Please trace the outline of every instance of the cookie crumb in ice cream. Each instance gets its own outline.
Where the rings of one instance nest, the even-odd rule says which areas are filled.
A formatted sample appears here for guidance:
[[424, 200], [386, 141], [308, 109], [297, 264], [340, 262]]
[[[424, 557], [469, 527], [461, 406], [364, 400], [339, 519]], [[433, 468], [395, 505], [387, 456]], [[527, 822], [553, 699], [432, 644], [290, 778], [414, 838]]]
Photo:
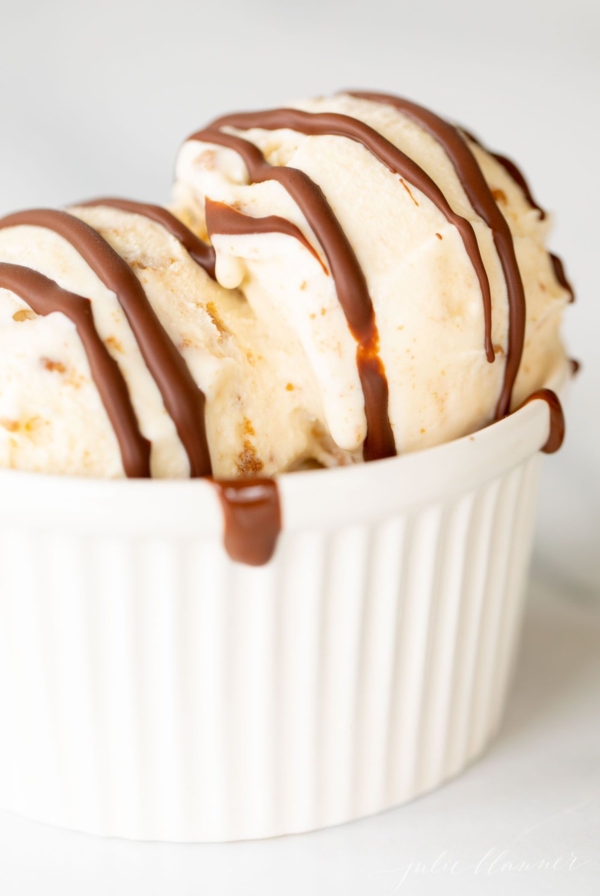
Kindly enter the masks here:
[[36, 319], [37, 315], [33, 311], [29, 309], [22, 309], [12, 314], [12, 319], [16, 322], [22, 322]]
[[62, 374], [66, 372], [66, 367], [62, 362], [53, 360], [48, 358], [41, 358], [41, 363], [44, 368], [48, 371], [53, 372], [57, 372]]

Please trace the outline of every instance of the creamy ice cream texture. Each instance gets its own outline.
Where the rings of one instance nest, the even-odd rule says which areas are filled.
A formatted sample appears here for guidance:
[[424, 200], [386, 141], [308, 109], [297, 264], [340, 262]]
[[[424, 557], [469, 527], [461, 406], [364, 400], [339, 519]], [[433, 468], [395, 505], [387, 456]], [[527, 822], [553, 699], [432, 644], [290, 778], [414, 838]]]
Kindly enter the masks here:
[[[205, 419], [213, 473], [226, 478], [285, 470], [307, 456], [325, 464], [334, 463], [339, 452], [317, 423], [319, 402], [305, 358], [290, 345], [276, 341], [240, 293], [221, 288], [162, 225], [142, 215], [105, 206], [71, 208], [68, 213], [95, 230], [124, 261], [140, 284], [168, 339], [181, 356], [199, 393], [206, 395]], [[102, 477], [122, 476], [126, 471], [116, 434], [90, 369], [89, 359], [74, 322], [62, 313], [35, 314], [22, 290], [12, 289], [0, 267], [1, 358], [0, 367], [0, 464], [20, 469]], [[192, 467], [181, 436], [145, 359], [121, 301], [71, 243], [56, 231], [27, 223], [0, 229], [0, 263], [31, 267], [72, 293], [90, 300], [95, 328], [108, 354], [115, 361], [123, 377], [140, 433], [150, 444], [150, 473], [157, 477], [188, 477]], [[191, 424], [201, 428], [202, 419]]]
[[178, 156], [172, 213], [126, 202], [74, 207], [58, 213], [23, 213], [0, 221], [0, 465], [16, 469], [100, 477], [266, 476], [307, 466], [354, 463], [428, 447], [472, 432], [507, 414], [540, 388], [565, 358], [559, 332], [562, 311], [571, 296], [561, 265], [545, 248], [549, 219], [533, 201], [518, 172], [468, 136], [420, 108], [386, 98], [342, 95], [299, 102], [286, 110], [226, 117], [185, 141]]
[[[513, 273], [499, 251], [500, 240], [469, 199], [464, 181], [441, 140], [420, 123], [387, 103], [344, 95], [298, 103], [292, 112], [230, 116], [186, 142], [178, 156], [175, 201], [178, 212], [189, 215], [199, 233], [210, 235], [217, 254], [217, 277], [226, 287], [239, 287], [260, 316], [269, 317], [301, 342], [323, 395], [324, 423], [338, 445], [357, 456], [366, 436], [365, 401], [356, 360], [356, 343], [341, 306], [338, 283], [298, 239], [279, 233], [226, 233], [212, 203], [221, 202], [253, 218], [275, 214], [296, 225], [330, 268], [323, 247], [302, 206], [280, 180], [262, 179], [262, 171], [249, 171], [240, 137], [257, 147], [269, 165], [302, 171], [321, 188], [335, 218], [341, 224], [366, 280], [379, 336], [379, 352], [389, 390], [388, 412], [396, 450], [402, 452], [437, 444], [481, 428], [494, 419], [506, 373], [510, 318], [507, 280]], [[545, 245], [549, 223], [503, 164], [471, 140], [451, 129], [478, 167], [489, 188], [496, 213], [508, 227], [526, 299], [526, 322], [522, 357], [511, 400], [513, 408], [539, 387], [564, 357], [559, 335], [560, 316], [570, 296]], [[495, 358], [492, 364], [485, 350], [483, 284], [486, 274], [491, 298], [491, 345]], [[471, 244], [457, 226], [457, 217], [471, 225], [485, 277], [478, 276]], [[430, 179], [429, 196], [419, 187], [411, 161]], [[386, 138], [388, 155], [373, 145], [373, 132]], [[437, 187], [455, 215], [454, 221], [431, 187]], [[366, 133], [354, 135], [355, 122], [367, 124]], [[390, 162], [390, 147], [402, 150]]]

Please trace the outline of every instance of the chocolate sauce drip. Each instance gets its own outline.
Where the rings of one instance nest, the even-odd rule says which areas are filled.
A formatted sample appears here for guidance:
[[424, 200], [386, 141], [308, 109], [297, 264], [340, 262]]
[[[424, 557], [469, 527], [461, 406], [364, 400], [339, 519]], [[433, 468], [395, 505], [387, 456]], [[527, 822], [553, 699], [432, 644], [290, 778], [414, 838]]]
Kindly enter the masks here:
[[90, 266], [107, 288], [116, 293], [140, 348], [143, 358], [156, 382], [167, 410], [172, 418], [189, 458], [192, 477], [211, 475], [211, 465], [206, 436], [204, 416], [205, 399], [192, 377], [183, 358], [163, 328], [136, 276], [128, 265], [96, 231], [74, 216], [62, 211], [39, 209], [11, 214], [0, 221], [0, 229], [23, 225], [36, 226], [54, 231], [69, 242]]
[[103, 197], [78, 203], [76, 205], [82, 207], [109, 207], [143, 216], [157, 222], [181, 243], [195, 262], [202, 267], [211, 278], [215, 280], [215, 253], [213, 247], [199, 239], [196, 235], [177, 218], [164, 207], [120, 198]]
[[212, 239], [214, 234], [245, 235], [279, 233], [293, 237], [301, 243], [316, 259], [323, 269], [325, 274], [329, 273], [318, 253], [298, 227], [283, 217], [273, 215], [261, 217], [253, 217], [242, 213], [223, 203], [214, 201], [207, 198], [205, 204], [206, 224], [208, 233]]
[[9, 290], [23, 299], [36, 314], [44, 316], [56, 312], [62, 313], [72, 321], [75, 326], [88, 357], [91, 373], [108, 416], [114, 429], [120, 448], [124, 470], [128, 477], [137, 478], [150, 477], [150, 442], [142, 436], [125, 381], [118, 365], [111, 356], [96, 330], [90, 300], [61, 288], [57, 283], [34, 270], [19, 265], [0, 263], [0, 287]]
[[496, 419], [500, 419], [509, 413], [513, 388], [519, 370], [523, 352], [526, 315], [525, 294], [510, 229], [496, 202], [474, 155], [458, 129], [429, 110], [402, 98], [378, 93], [352, 92], [352, 96], [392, 106], [422, 127], [438, 141], [450, 159], [466, 194], [475, 211], [490, 228], [502, 267], [507, 287], [510, 314], [507, 357], [503, 384], [496, 411]]
[[550, 253], [550, 258], [557, 281], [569, 294], [571, 303], [575, 301], [575, 294], [572, 286], [566, 275], [563, 262], [557, 255]]
[[[537, 202], [534, 198], [529, 185], [523, 173], [517, 165], [509, 158], [501, 154], [489, 151], [482, 146], [505, 170], [520, 188], [524, 195], [526, 200], [531, 207], [539, 212], [540, 220], [546, 219], [546, 212]], [[480, 142], [470, 134], [463, 130], [472, 141], [481, 146]]]
[[454, 212], [437, 185], [421, 167], [379, 133], [358, 119], [336, 113], [312, 113], [291, 109], [276, 109], [266, 111], [228, 115], [220, 118], [212, 124], [211, 128], [231, 127], [242, 130], [257, 128], [272, 130], [288, 128], [307, 135], [321, 135], [340, 136], [360, 143], [386, 167], [393, 173], [407, 180], [433, 203], [450, 223], [457, 228], [479, 281], [483, 301], [485, 325], [484, 332], [485, 349], [488, 361], [493, 362], [494, 358], [491, 331], [491, 295], [487, 274], [473, 228], [470, 222]]
[[[520, 168], [510, 159], [503, 155], [493, 152], [483, 145], [480, 140], [461, 126], [460, 130], [473, 142], [494, 158], [498, 162], [521, 189], [527, 202], [540, 213], [540, 220], [546, 219], [546, 212], [537, 202], [534, 198], [529, 184]], [[575, 294], [573, 288], [566, 275], [563, 262], [558, 256], [550, 253], [551, 260], [557, 281], [570, 295], [570, 301], [575, 302]]]
[[549, 389], [544, 388], [533, 393], [522, 403], [521, 408], [535, 400], [542, 400], [546, 402], [548, 406], [550, 414], [550, 430], [548, 438], [541, 450], [545, 453], [551, 454], [557, 452], [563, 444], [565, 433], [565, 420], [563, 410], [559, 399], [555, 392]]
[[540, 220], [545, 219], [547, 213], [536, 201], [531, 191], [529, 184], [521, 170], [513, 160], [501, 154], [494, 152], [484, 145], [480, 139], [464, 127], [460, 125], [459, 129], [469, 140], [495, 159], [504, 169], [511, 178], [520, 188], [524, 195], [526, 200], [530, 206], [539, 212]]
[[350, 329], [357, 342], [357, 367], [364, 395], [367, 433], [363, 448], [363, 455], [366, 462], [396, 455], [396, 449], [388, 413], [388, 386], [383, 364], [379, 358], [379, 340], [373, 307], [364, 274], [352, 247], [320, 187], [301, 170], [283, 166], [271, 166], [265, 159], [260, 149], [246, 139], [221, 132], [215, 128], [194, 133], [189, 139], [227, 147], [239, 154], [245, 163], [251, 180], [256, 183], [273, 180], [281, 184], [296, 202], [306, 218], [325, 254], [336, 286], [337, 295]]
[[[471, 133], [461, 126], [460, 130], [473, 142], [494, 158], [504, 169], [522, 191], [528, 204], [539, 212], [540, 220], [544, 220], [548, 214], [535, 200], [528, 182], [521, 170], [514, 161], [503, 155], [491, 151], [476, 137]], [[571, 302], [575, 302], [575, 294], [573, 288], [566, 275], [563, 262], [558, 256], [550, 253], [552, 263], [557, 281], [570, 294]]]
[[581, 369], [581, 364], [578, 360], [574, 359], [569, 359], [569, 363], [571, 367], [572, 375], [575, 376], [578, 374]]
[[265, 478], [254, 478], [246, 480], [212, 480], [222, 506], [225, 526], [224, 543], [227, 552], [232, 560], [252, 566], [260, 566], [265, 564], [273, 557], [281, 527], [281, 510], [276, 480]]

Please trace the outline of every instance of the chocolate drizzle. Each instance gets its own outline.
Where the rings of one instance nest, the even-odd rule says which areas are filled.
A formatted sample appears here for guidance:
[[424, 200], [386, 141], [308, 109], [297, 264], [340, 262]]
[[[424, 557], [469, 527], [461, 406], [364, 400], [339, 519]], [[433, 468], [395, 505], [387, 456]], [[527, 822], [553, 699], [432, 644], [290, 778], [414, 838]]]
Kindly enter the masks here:
[[152, 220], [159, 224], [178, 240], [196, 263], [202, 267], [211, 278], [215, 280], [215, 253], [213, 247], [199, 239], [196, 235], [168, 210], [160, 206], [119, 198], [103, 197], [78, 203], [76, 205], [82, 207], [108, 207], [143, 216]]
[[214, 128], [229, 127], [244, 130], [255, 128], [271, 130], [288, 128], [307, 135], [319, 135], [340, 136], [359, 143], [393, 173], [405, 178], [431, 201], [445, 217], [459, 232], [468, 255], [478, 278], [483, 300], [485, 324], [485, 349], [489, 361], [493, 363], [494, 357], [491, 334], [491, 296], [487, 274], [471, 223], [453, 211], [438, 186], [420, 166], [379, 133], [358, 119], [336, 113], [311, 113], [293, 109], [276, 109], [258, 112], [233, 114], [219, 118], [209, 127]]
[[[540, 220], [544, 220], [547, 216], [546, 211], [538, 204], [533, 195], [527, 179], [515, 162], [505, 156], [490, 150], [475, 136], [469, 131], [462, 127], [460, 129], [465, 136], [491, 156], [502, 166], [509, 176], [521, 189], [527, 202], [531, 207], [539, 212]], [[557, 281], [570, 295], [570, 301], [575, 302], [575, 294], [573, 288], [566, 275], [563, 262], [557, 255], [550, 253], [550, 257]]]
[[281, 510], [276, 480], [258, 477], [253, 479], [231, 480], [212, 480], [222, 506], [225, 526], [224, 535], [224, 545], [232, 560], [253, 566], [265, 565], [273, 556], [281, 528]]
[[512, 393], [521, 362], [524, 344], [526, 309], [524, 289], [510, 229], [496, 202], [474, 155], [458, 129], [429, 110], [402, 98], [379, 93], [353, 92], [353, 96], [375, 102], [390, 105], [415, 122], [434, 137], [440, 144], [448, 156], [468, 198], [475, 211], [490, 228], [502, 267], [507, 289], [510, 314], [507, 357], [503, 384], [496, 411], [496, 420], [505, 417], [510, 411]]
[[357, 342], [357, 366], [365, 401], [365, 411], [367, 422], [367, 434], [363, 448], [363, 458], [367, 461], [393, 456], [397, 453], [388, 414], [388, 386], [383, 364], [379, 356], [379, 340], [373, 307], [364, 274], [352, 247], [320, 187], [303, 172], [294, 168], [270, 165], [265, 159], [260, 149], [246, 139], [221, 132], [214, 128], [194, 133], [189, 139], [227, 147], [238, 153], [246, 164], [250, 178], [256, 183], [272, 180], [279, 182], [298, 204], [323, 249], [335, 282], [339, 302], [344, 312], [350, 329]]
[[541, 449], [545, 453], [549, 454], [557, 452], [563, 444], [565, 433], [565, 420], [563, 410], [559, 399], [555, 392], [549, 389], [544, 388], [533, 393], [522, 403], [521, 408], [535, 400], [542, 400], [546, 402], [549, 408], [550, 420], [550, 429], [547, 441]]
[[284, 218], [273, 215], [261, 217], [253, 217], [242, 213], [223, 203], [213, 201], [207, 198], [205, 202], [206, 225], [209, 237], [220, 234], [235, 235], [248, 235], [272, 233], [279, 233], [293, 237], [297, 240], [314, 256], [321, 266], [325, 274], [329, 275], [327, 268], [316, 250], [296, 225]]
[[537, 202], [534, 198], [529, 185], [525, 177], [520, 169], [512, 160], [505, 156], [494, 152], [490, 152], [483, 147], [479, 141], [470, 134], [465, 131], [463, 131], [471, 140], [486, 151], [500, 164], [515, 183], [519, 186], [523, 193], [527, 202], [531, 207], [539, 212], [540, 220], [546, 219], [546, 212]]
[[569, 294], [571, 303], [575, 301], [575, 294], [572, 286], [566, 275], [563, 262], [557, 255], [550, 253], [550, 257], [555, 276], [558, 282]]
[[480, 139], [464, 127], [460, 126], [459, 130], [472, 142], [496, 160], [509, 176], [521, 189], [528, 204], [535, 210], [539, 212], [540, 221], [546, 218], [546, 211], [538, 204], [533, 195], [530, 186], [523, 173], [516, 163], [506, 156], [492, 151], [482, 143]]
[[206, 436], [204, 416], [205, 399], [195, 382], [183, 358], [158, 319], [139, 281], [129, 266], [98, 233], [82, 221], [67, 212], [39, 209], [11, 214], [0, 221], [0, 229], [24, 225], [35, 226], [52, 230], [68, 241], [91, 267], [108, 289], [112, 290], [117, 296], [139, 345], [143, 358], [155, 380], [189, 458], [192, 477], [211, 475], [211, 465]]
[[142, 436], [125, 381], [118, 365], [112, 357], [96, 331], [90, 300], [61, 288], [57, 283], [34, 270], [19, 265], [0, 263], [0, 287], [9, 290], [23, 299], [36, 314], [44, 316], [56, 312], [62, 313], [72, 321], [76, 328], [87, 355], [92, 376], [119, 443], [124, 470], [128, 477], [143, 478], [150, 476], [150, 442]]

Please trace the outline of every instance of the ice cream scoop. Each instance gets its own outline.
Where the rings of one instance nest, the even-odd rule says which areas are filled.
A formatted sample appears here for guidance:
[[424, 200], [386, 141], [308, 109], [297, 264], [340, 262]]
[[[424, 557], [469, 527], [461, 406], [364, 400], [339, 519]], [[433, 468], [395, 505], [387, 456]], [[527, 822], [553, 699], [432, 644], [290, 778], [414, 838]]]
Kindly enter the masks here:
[[0, 465], [22, 470], [103, 477], [152, 475], [158, 477], [267, 475], [302, 464], [308, 457], [328, 465], [339, 462], [341, 455], [318, 420], [323, 416], [306, 358], [293, 341], [280, 342], [238, 291], [225, 290], [213, 280], [213, 251], [163, 208], [118, 200], [102, 200], [99, 205], [74, 207], [67, 211], [36, 210], [9, 216], [0, 225]]
[[173, 210], [216, 249], [216, 277], [224, 287], [240, 289], [260, 319], [268, 319], [283, 339], [299, 339], [322, 398], [326, 427], [334, 442], [353, 458], [375, 459], [431, 446], [472, 432], [507, 414], [546, 382], [551, 372], [565, 362], [559, 331], [561, 313], [572, 295], [560, 264], [545, 247], [549, 223], [514, 164], [483, 149], [475, 139], [421, 107], [397, 98], [371, 94], [345, 94], [294, 103], [289, 108], [225, 116], [192, 136], [182, 147], [177, 162]]

